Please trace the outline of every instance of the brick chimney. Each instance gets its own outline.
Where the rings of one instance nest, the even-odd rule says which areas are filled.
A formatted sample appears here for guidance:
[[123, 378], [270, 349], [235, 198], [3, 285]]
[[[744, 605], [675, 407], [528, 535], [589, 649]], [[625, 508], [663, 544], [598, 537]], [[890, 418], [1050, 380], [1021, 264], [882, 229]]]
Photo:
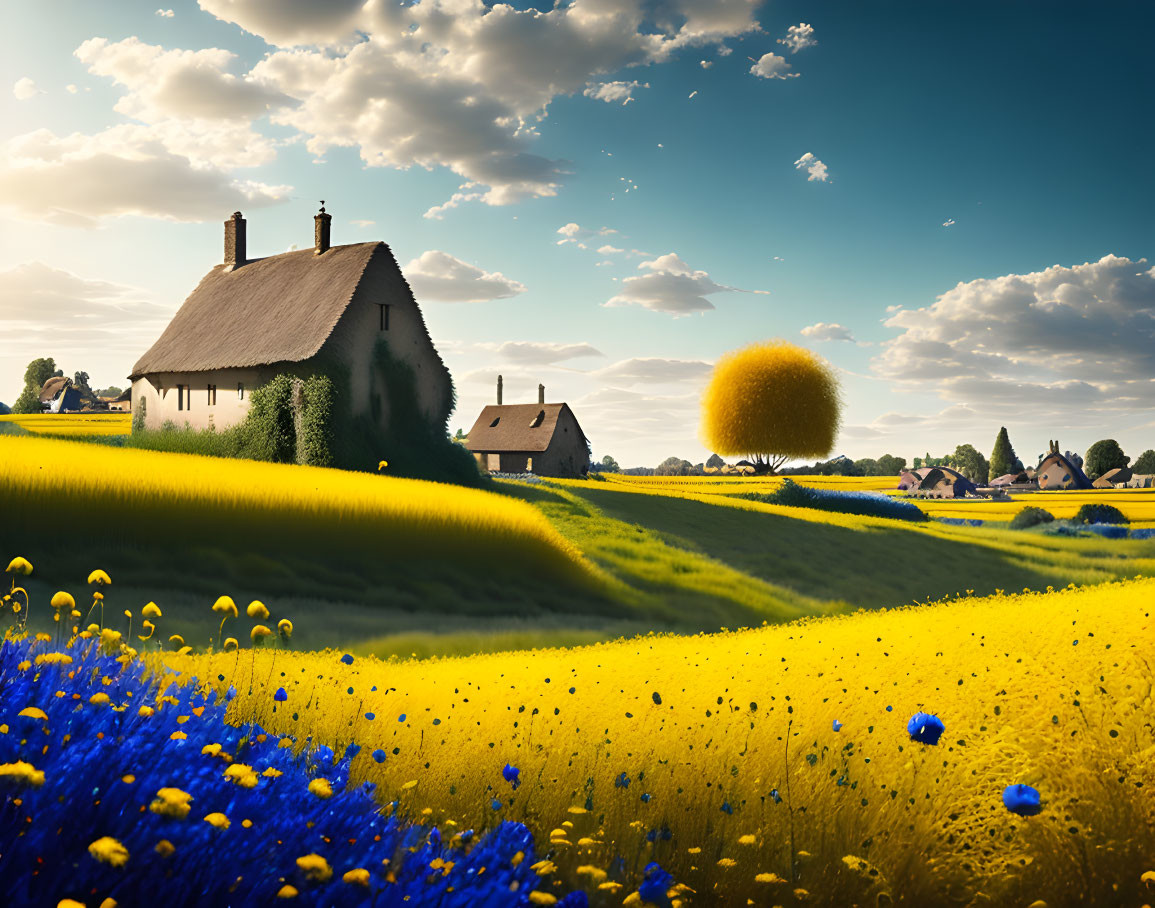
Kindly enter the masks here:
[[322, 199], [320, 211], [314, 218], [315, 224], [315, 254], [320, 255], [330, 249], [330, 233], [331, 215], [325, 212], [324, 201]]
[[244, 264], [247, 260], [246, 237], [246, 221], [238, 210], [229, 219], [224, 222], [225, 231], [224, 242], [224, 265], [236, 267]]
[[502, 398], [503, 380], [501, 375], [499, 374], [497, 381], [497, 405], [500, 406], [502, 405]]
[[545, 389], [543, 384], [539, 384], [538, 392], [538, 401], [539, 405], [544, 405], [545, 401]]

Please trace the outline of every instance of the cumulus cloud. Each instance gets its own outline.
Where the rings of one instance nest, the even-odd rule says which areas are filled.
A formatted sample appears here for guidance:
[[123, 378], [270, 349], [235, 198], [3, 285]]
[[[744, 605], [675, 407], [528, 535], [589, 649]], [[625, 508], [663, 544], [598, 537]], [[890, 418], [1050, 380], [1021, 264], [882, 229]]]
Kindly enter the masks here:
[[850, 329], [838, 323], [829, 323], [819, 322], [815, 324], [805, 327], [801, 331], [802, 335], [817, 341], [846, 341], [854, 343], [855, 339]]
[[156, 16], [164, 18], [173, 18], [175, 14], [172, 9], [158, 9], [154, 12]]
[[410, 262], [401, 269], [419, 301], [431, 300], [445, 302], [479, 302], [513, 297], [524, 292], [527, 288], [519, 282], [506, 277], [501, 272], [488, 272], [439, 250], [428, 250]]
[[625, 251], [623, 248], [615, 247], [609, 244], [605, 244], [596, 250], [598, 253], [604, 256], [623, 253]]
[[713, 367], [711, 363], [699, 360], [686, 360], [649, 357], [625, 359], [602, 368], [595, 373], [603, 381], [624, 385], [649, 384], [658, 385], [703, 380], [711, 371]]
[[777, 43], [787, 46], [794, 53], [809, 47], [816, 46], [818, 42], [813, 38], [814, 30], [811, 25], [804, 23], [789, 27], [785, 38], [777, 39]]
[[496, 351], [501, 357], [516, 363], [526, 365], [547, 365], [583, 357], [601, 357], [603, 353], [588, 343], [572, 343], [568, 344], [541, 342], [511, 342], [502, 343]]
[[1075, 408], [1086, 408], [1087, 414], [1146, 410], [1155, 404], [1155, 268], [1110, 254], [1097, 261], [1071, 267], [1056, 265], [1042, 271], [960, 283], [923, 309], [896, 309], [883, 324], [901, 331], [872, 363], [873, 372], [904, 387], [935, 391], [942, 399], [1005, 412], [1029, 413], [1035, 418], [1064, 417]]
[[944, 227], [949, 227], [954, 226], [956, 222], [953, 218], [949, 218], [941, 224]]
[[765, 79], [784, 79], [797, 78], [800, 74], [791, 72], [792, 66], [786, 62], [785, 58], [768, 52], [756, 61], [749, 71], [753, 75]]
[[807, 181], [819, 181], [824, 182], [828, 181], [828, 172], [827, 167], [822, 161], [818, 159], [811, 153], [807, 152], [794, 162], [795, 168], [800, 170], [805, 169], [808, 174]]
[[753, 13], [760, 0], [668, 0], [657, 7], [626, 0], [576, 0], [545, 11], [494, 4], [425, 0], [404, 4], [356, 0], [199, 0], [203, 9], [258, 35], [278, 47], [247, 76], [299, 103], [272, 111], [271, 120], [305, 135], [310, 152], [319, 155], [332, 146], [357, 148], [366, 166], [447, 168], [464, 179], [452, 200], [429, 211], [432, 218], [469, 201], [498, 206], [556, 194], [569, 174], [569, 164], [534, 153], [537, 127], [554, 97], [582, 93], [607, 101], [628, 101], [640, 83], [606, 78], [630, 67], [664, 63], [679, 48], [713, 44], [758, 29]]
[[594, 83], [587, 85], [583, 92], [584, 96], [611, 103], [620, 101], [624, 104], [634, 99], [633, 92], [639, 88], [650, 88], [649, 83], [642, 83], [635, 81], [610, 81], [612, 82]]
[[665, 312], [676, 316], [715, 309], [714, 305], [705, 297], [722, 292], [764, 292], [760, 291], [744, 291], [716, 283], [705, 271], [691, 269], [677, 254], [672, 252], [639, 264], [638, 269], [649, 272], [623, 279], [621, 292], [606, 302], [606, 306], [638, 305], [653, 311]]
[[19, 101], [24, 101], [29, 100], [39, 94], [43, 93], [32, 79], [28, 77], [22, 77], [15, 82], [12, 91], [14, 97]]
[[376, 222], [375, 220], [363, 219], [354, 219], [349, 222], [358, 227], [365, 228], [375, 226]]
[[46, 129], [11, 139], [0, 162], [0, 203], [24, 216], [69, 226], [95, 226], [102, 217], [137, 215], [180, 221], [218, 220], [222, 211], [267, 206], [284, 200], [291, 187], [236, 180], [221, 170], [196, 163], [192, 155], [178, 155], [167, 150], [161, 137], [146, 127], [124, 125], [91, 136], [79, 134], [58, 136]]

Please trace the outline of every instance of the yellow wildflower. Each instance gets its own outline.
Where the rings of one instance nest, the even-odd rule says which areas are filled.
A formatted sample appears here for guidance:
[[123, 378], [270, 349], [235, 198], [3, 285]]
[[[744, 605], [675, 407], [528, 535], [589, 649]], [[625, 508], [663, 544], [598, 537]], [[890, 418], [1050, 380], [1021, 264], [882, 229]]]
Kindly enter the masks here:
[[787, 881], [776, 873], [771, 872], [767, 873], [760, 873], [756, 875], [755, 880], [756, 882], [768, 884], [775, 884], [784, 883]]
[[236, 605], [230, 596], [221, 596], [216, 601], [212, 607], [212, 611], [219, 613], [226, 617], [236, 618], [238, 615], [238, 610]]
[[70, 610], [75, 609], [75, 600], [69, 593], [62, 591], [58, 591], [52, 597], [50, 602], [51, 606], [59, 612], [66, 608]]
[[35, 787], [43, 786], [46, 774], [25, 761], [17, 761], [13, 763], [0, 764], [0, 783], [5, 781]]
[[52, 664], [67, 665], [72, 664], [73, 660], [68, 654], [55, 652], [45, 653], [36, 656], [34, 661], [37, 665]]
[[736, 866], [737, 862], [733, 859], [724, 857], [717, 861], [717, 866], [727, 869]]
[[159, 815], [182, 820], [187, 817], [191, 809], [190, 804], [192, 797], [186, 792], [174, 787], [166, 787], [158, 790], [156, 799], [152, 801], [149, 807], [150, 811]]
[[310, 880], [316, 882], [327, 882], [332, 876], [333, 871], [327, 860], [314, 852], [296, 859], [296, 864], [299, 870]]
[[154, 851], [163, 858], [167, 858], [176, 851], [175, 847], [168, 839], [161, 839], [154, 847]]
[[25, 575], [30, 575], [33, 570], [32, 564], [26, 559], [18, 555], [10, 561], [6, 569], [6, 573], [19, 573]]
[[95, 584], [102, 586], [112, 584], [109, 575], [103, 570], [97, 569], [90, 573], [86, 582], [90, 585]]
[[534, 890], [530, 893], [528, 898], [530, 903], [536, 905], [554, 905], [557, 901], [556, 897], [547, 893]]
[[123, 844], [114, 838], [106, 836], [93, 841], [87, 848], [93, 858], [114, 867], [121, 867], [128, 861], [130, 856], [128, 851]]
[[285, 884], [278, 890], [276, 898], [285, 899], [295, 898], [299, 894], [297, 889], [291, 885]]
[[90, 697], [88, 702], [93, 705], [104, 705], [109, 703], [110, 699], [108, 695], [102, 692], [98, 692]]
[[159, 618], [163, 616], [161, 610], [155, 603], [150, 601], [142, 610], [142, 617], [149, 618]]
[[364, 868], [354, 868], [344, 873], [341, 880], [346, 883], [364, 886], [369, 886], [370, 874], [368, 870]]
[[322, 778], [318, 778], [311, 781], [308, 785], [308, 791], [312, 794], [319, 798], [324, 799], [331, 797], [333, 793], [331, 785], [328, 780]]
[[279, 620], [277, 627], [279, 635], [287, 642], [291, 638], [293, 631], [293, 624], [288, 618]]
[[223, 650], [227, 652], [239, 648], [239, 643], [237, 639], [233, 637], [225, 638]]
[[204, 821], [219, 829], [228, 829], [231, 823], [223, 813], [218, 812], [214, 812], [204, 816]]
[[755, 835], [751, 834], [747, 834], [740, 837], [739, 836], [738, 843], [742, 845], [755, 845], [757, 840]]
[[142, 627], [148, 631], [148, 633], [144, 635], [138, 635], [138, 640], [145, 641], [151, 639], [155, 632], [156, 628], [153, 622], [146, 619], [142, 621]]
[[588, 876], [592, 883], [600, 883], [606, 879], [607, 875], [606, 871], [593, 865], [583, 865], [578, 867], [576, 871], [579, 875]]
[[34, 718], [41, 720], [47, 720], [48, 717], [44, 711], [36, 707], [27, 707], [20, 711], [18, 715], [20, 717]]
[[539, 876], [544, 876], [556, 873], [557, 867], [555, 863], [549, 860], [541, 860], [531, 866], [531, 869]]
[[173, 644], [178, 647], [182, 647], [185, 646], [185, 641], [183, 637], [178, 634], [174, 634], [169, 637], [169, 642]]
[[259, 600], [255, 600], [246, 607], [246, 613], [249, 618], [257, 620], [264, 620], [268, 619], [270, 614], [267, 607]]

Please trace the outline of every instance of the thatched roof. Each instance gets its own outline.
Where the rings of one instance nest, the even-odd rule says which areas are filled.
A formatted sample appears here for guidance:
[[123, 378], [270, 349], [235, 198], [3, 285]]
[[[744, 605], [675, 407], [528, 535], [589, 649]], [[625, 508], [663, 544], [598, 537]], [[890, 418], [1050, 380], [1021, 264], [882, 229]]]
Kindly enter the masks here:
[[361, 279], [375, 258], [383, 265], [394, 260], [384, 243], [371, 242], [333, 247], [320, 256], [310, 248], [249, 261], [240, 266], [218, 265], [212, 269], [186, 300], [161, 336], [133, 367], [131, 378], [159, 372], [191, 372], [307, 360], [318, 352], [346, 310]]
[[72, 382], [69, 378], [61, 376], [55, 376], [48, 379], [44, 384], [40, 392], [39, 400], [42, 404], [53, 400], [64, 391], [71, 387]]
[[547, 449], [554, 435], [559, 418], [563, 411], [570, 411], [566, 403], [534, 404], [490, 405], [485, 407], [470, 431], [465, 445], [470, 451], [479, 453], [526, 452], [541, 452]]

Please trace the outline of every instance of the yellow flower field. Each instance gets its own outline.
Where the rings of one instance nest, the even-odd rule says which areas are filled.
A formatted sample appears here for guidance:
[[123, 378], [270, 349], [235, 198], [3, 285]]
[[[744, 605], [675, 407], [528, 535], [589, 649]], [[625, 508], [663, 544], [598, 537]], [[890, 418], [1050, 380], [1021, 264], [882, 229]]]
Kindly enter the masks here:
[[601, 587], [604, 577], [532, 507], [507, 497], [453, 485], [329, 469], [157, 452], [26, 436], [0, 436], [0, 508], [12, 528], [36, 515], [55, 514], [64, 531], [70, 519], [91, 521], [93, 528], [136, 523], [155, 526], [157, 533], [170, 534], [177, 528], [195, 538], [243, 530], [295, 539], [304, 531], [333, 545], [338, 540], [390, 560], [421, 553], [478, 563], [499, 555], [517, 557], [531, 569], [589, 587]]
[[[650, 636], [596, 646], [415, 662], [340, 659], [340, 654], [260, 651], [162, 658], [167, 667], [242, 691], [230, 708], [231, 719], [338, 747], [354, 740], [362, 746], [353, 775], [377, 782], [379, 795], [402, 813], [447, 827], [480, 828], [501, 819], [525, 820], [537, 833], [545, 877], [565, 885], [586, 883], [595, 905], [619, 905], [652, 859], [671, 871], [691, 904], [890, 904], [977, 904], [1019, 905], [1140, 904], [1140, 875], [1155, 869], [1155, 704], [1151, 698], [1155, 661], [1155, 580], [1140, 579], [1097, 587], [956, 601], [707, 636]], [[1042, 813], [1022, 817], [1005, 809], [1001, 794], [1009, 784], [1031, 785], [1041, 793]], [[906, 723], [919, 711], [941, 718], [946, 730], [935, 746], [911, 740]], [[626, 887], [597, 888], [621, 857]], [[506, 763], [519, 772], [520, 788], [502, 776]]]
[[131, 433], [132, 413], [51, 414], [16, 414], [0, 415], [0, 422], [12, 423], [32, 433], [46, 435], [93, 435], [112, 436], [127, 435]]

